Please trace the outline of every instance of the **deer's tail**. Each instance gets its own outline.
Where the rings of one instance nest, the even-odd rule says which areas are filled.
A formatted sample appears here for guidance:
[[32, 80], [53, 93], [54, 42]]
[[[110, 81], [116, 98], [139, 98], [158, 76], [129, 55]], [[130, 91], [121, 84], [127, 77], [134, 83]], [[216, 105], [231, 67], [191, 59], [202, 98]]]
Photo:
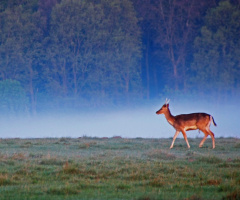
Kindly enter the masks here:
[[214, 120], [213, 116], [211, 116], [211, 120], [215, 127], [216, 126], [217, 126], [216, 122]]

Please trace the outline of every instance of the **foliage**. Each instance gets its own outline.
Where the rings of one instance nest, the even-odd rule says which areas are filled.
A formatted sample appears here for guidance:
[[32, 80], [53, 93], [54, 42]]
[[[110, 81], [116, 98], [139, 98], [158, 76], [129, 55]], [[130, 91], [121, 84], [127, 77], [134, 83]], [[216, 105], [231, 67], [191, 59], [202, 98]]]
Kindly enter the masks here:
[[51, 20], [50, 41], [48, 48], [49, 59], [51, 63], [46, 69], [46, 75], [48, 77], [48, 86], [49, 92], [64, 96], [71, 95], [90, 98], [99, 99], [111, 98], [128, 94], [134, 92], [140, 84], [140, 71], [138, 63], [139, 62], [141, 45], [139, 36], [140, 32], [137, 26], [137, 20], [134, 14], [133, 9], [129, 1], [119, 1], [115, 0], [114, 2], [102, 1], [97, 4], [87, 1], [63, 1], [53, 8]]
[[64, 0], [59, 2], [52, 0], [44, 3], [43, 1], [29, 1], [24, 0], [17, 2], [6, 2], [2, 4], [1, 16], [0, 47], [1, 64], [0, 75], [2, 80], [9, 79], [19, 80], [23, 85], [30, 97], [31, 107], [32, 112], [35, 112], [37, 107], [37, 96], [43, 94], [47, 96], [51, 96], [52, 100], [61, 97], [68, 101], [67, 99], [72, 99], [71, 104], [78, 105], [80, 99], [93, 100], [93, 102], [103, 101], [107, 99], [116, 100], [131, 96], [139, 96], [141, 87], [141, 71], [140, 67], [141, 51], [140, 30], [137, 24], [138, 20], [132, 4], [128, 0], [122, 1], [119, 0], [111, 1], [104, 0], [99, 2], [89, 1], [70, 1]]
[[[234, 146], [239, 143], [239, 139], [233, 138], [218, 139], [216, 149], [211, 150], [211, 139], [206, 141], [206, 148], [199, 148], [198, 145], [202, 139], [192, 139], [191, 149], [188, 151], [184, 139], [178, 139], [175, 148], [170, 150], [168, 149], [171, 143], [171, 139], [156, 139], [90, 138], [85, 137], [76, 139], [66, 138], [20, 139], [2, 139], [0, 142], [0, 198], [3, 199], [235, 199], [239, 198], [240, 186], [239, 187], [240, 175], [239, 170], [240, 164], [239, 153]], [[79, 148], [79, 146], [84, 146], [88, 143], [88, 148]]]
[[240, 41], [239, 37], [240, 21], [240, 11], [238, 7], [233, 5], [228, 1], [220, 2], [219, 6], [208, 11], [205, 20], [205, 24], [201, 30], [201, 35], [195, 39], [195, 47], [194, 60], [191, 67], [194, 74], [191, 80], [193, 85], [200, 91], [203, 93], [207, 93], [212, 92], [216, 94], [220, 91], [226, 94], [234, 94], [238, 93], [239, 89], [240, 61], [239, 52]]
[[102, 105], [110, 103], [114, 104], [134, 102], [138, 99], [154, 97], [161, 95], [167, 90], [175, 94], [190, 95], [213, 91], [216, 96], [222, 93], [239, 95], [239, 25], [239, 1], [213, 1], [181, 0], [177, 1], [157, 0], [146, 1], [136, 0], [85, 0], [81, 1], [77, 0], [1, 0], [0, 5], [0, 80], [10, 79], [19, 81], [29, 97], [31, 113], [35, 113], [43, 108], [62, 108], [68, 106], [74, 109], [89, 106], [89, 107]]
[[148, 98], [151, 97], [160, 96], [163, 92], [164, 88], [169, 88], [175, 92], [180, 92], [185, 94], [189, 92], [187, 85], [189, 66], [192, 61], [193, 53], [193, 41], [199, 34], [199, 30], [203, 24], [203, 18], [205, 15], [206, 10], [216, 6], [216, 1], [207, 1], [203, 0], [200, 4], [198, 0], [180, 0], [176, 1], [158, 0], [145, 1], [137, 0], [133, 0], [136, 9], [140, 20], [141, 29], [143, 30], [143, 35], [142, 39], [144, 47], [142, 68], [144, 72], [142, 77]]
[[1, 29], [0, 34], [0, 76], [1, 80], [12, 79], [17, 80], [21, 83], [28, 94], [29, 94], [32, 111], [35, 112], [36, 108], [36, 101], [35, 96], [36, 90], [36, 86], [39, 81], [37, 76], [40, 71], [39, 66], [39, 61], [41, 58], [41, 45], [43, 34], [41, 27], [41, 20], [40, 13], [36, 9], [37, 1], [31, 1], [23, 0], [18, 2], [10, 1], [7, 8], [1, 13], [0, 22]]

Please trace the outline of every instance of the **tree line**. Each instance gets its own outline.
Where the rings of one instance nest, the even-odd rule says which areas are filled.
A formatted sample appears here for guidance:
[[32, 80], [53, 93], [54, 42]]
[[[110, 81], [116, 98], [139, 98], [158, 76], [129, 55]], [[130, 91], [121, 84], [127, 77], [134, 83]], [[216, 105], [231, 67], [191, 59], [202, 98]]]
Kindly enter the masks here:
[[[99, 106], [109, 103], [113, 104], [134, 102], [140, 99], [153, 98], [165, 93], [200, 94], [210, 92], [216, 95], [223, 94], [239, 95], [240, 83], [240, 44], [239, 40], [240, 18], [239, 1], [193, 0], [168, 1], [164, 0], [148, 0], [143, 2], [139, 0], [35, 0], [2, 0], [0, 6], [0, 110], [15, 112], [24, 110], [34, 113], [42, 109], [68, 107], [75, 109], [90, 106]], [[13, 103], [14, 95], [18, 103]]]

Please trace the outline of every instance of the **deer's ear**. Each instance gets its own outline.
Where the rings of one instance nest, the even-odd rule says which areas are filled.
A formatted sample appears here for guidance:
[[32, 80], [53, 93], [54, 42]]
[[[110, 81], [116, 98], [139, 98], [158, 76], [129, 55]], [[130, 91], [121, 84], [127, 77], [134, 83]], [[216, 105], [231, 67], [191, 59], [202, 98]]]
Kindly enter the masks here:
[[169, 108], [169, 104], [167, 104], [167, 108]]

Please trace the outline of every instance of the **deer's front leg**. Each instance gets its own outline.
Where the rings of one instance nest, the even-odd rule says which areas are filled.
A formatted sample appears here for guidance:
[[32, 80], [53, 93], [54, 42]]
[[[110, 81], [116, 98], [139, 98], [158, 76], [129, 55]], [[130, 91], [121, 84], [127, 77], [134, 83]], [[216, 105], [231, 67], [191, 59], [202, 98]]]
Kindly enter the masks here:
[[190, 148], [190, 146], [188, 142], [186, 133], [183, 129], [182, 132], [182, 133], [185, 140], [187, 144], [188, 148]]
[[176, 131], [175, 135], [174, 135], [172, 143], [170, 147], [170, 149], [172, 149], [175, 141], [177, 137], [180, 132], [181, 131]]

